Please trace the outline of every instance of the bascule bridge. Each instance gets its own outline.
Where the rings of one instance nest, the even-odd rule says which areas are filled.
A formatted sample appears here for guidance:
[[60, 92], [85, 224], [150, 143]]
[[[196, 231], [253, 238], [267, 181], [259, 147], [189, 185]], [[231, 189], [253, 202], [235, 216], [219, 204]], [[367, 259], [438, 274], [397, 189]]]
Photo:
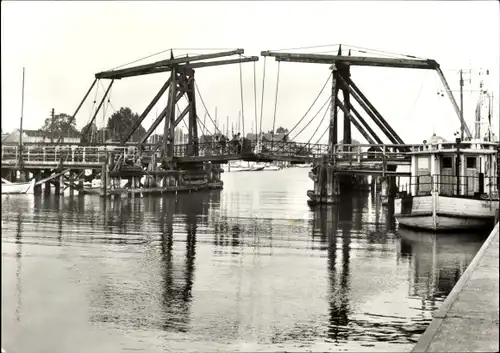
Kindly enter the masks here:
[[[308, 53], [288, 53], [280, 51], [264, 51], [260, 53], [264, 57], [274, 57], [278, 63], [283, 62], [308, 63], [329, 65], [331, 72], [331, 111], [330, 116], [327, 153], [320, 163], [316, 164], [309, 176], [314, 182], [314, 190], [309, 190], [308, 195], [312, 204], [325, 204], [334, 203], [341, 190], [349, 190], [356, 186], [356, 175], [383, 175], [384, 179], [384, 188], [395, 189], [395, 175], [405, 175], [409, 173], [395, 171], [398, 165], [410, 165], [411, 157], [405, 153], [411, 151], [412, 146], [405, 143], [402, 139], [356, 84], [351, 76], [351, 67], [356, 66], [435, 70], [440, 78], [451, 101], [462, 127], [462, 134], [466, 134], [468, 139], [472, 136], [465, 122], [461, 111], [437, 62], [429, 59], [418, 59], [413, 56], [406, 56], [398, 58], [351, 56], [351, 50], [345, 55], [340, 44], [336, 55]], [[364, 145], [367, 149], [362, 153], [353, 150], [352, 141], [352, 125], [356, 128], [369, 145]], [[339, 143], [338, 118], [339, 109], [343, 114], [342, 144]], [[370, 125], [369, 121], [375, 124], [384, 135], [378, 135]], [[362, 108], [365, 116], [352, 105], [352, 99]], [[342, 100], [338, 93], [342, 92]]]
[[[195, 80], [195, 69], [234, 64], [240, 64], [240, 86], [242, 98], [241, 67], [243, 63], [259, 61], [257, 56], [243, 57], [243, 48], [215, 53], [176, 57], [151, 63], [97, 73], [93, 82], [72, 116], [73, 121], [98, 81], [110, 81], [88, 125], [94, 122], [115, 81], [164, 72], [171, 74], [119, 143], [71, 146], [63, 143], [9, 146], [2, 146], [2, 170], [21, 170], [30, 172], [38, 180], [37, 184], [52, 182], [63, 191], [65, 187], [80, 189], [75, 185], [85, 169], [92, 169], [101, 180], [101, 195], [128, 193], [168, 192], [222, 187], [220, 165], [233, 160], [258, 161], [284, 161], [292, 163], [312, 163], [313, 167], [310, 175], [315, 187], [307, 193], [312, 203], [334, 203], [341, 190], [353, 188], [366, 175], [382, 176], [387, 189], [394, 190], [395, 176], [409, 174], [396, 169], [400, 165], [410, 165], [412, 157], [408, 153], [419, 146], [407, 145], [355, 83], [351, 75], [351, 66], [382, 67], [433, 70], [437, 72], [460, 120], [463, 133], [470, 139], [471, 135], [437, 61], [407, 56], [398, 58], [353, 56], [349, 50], [346, 56], [340, 45], [337, 54], [297, 53], [278, 51], [262, 51], [265, 69], [266, 57], [274, 57], [278, 64], [278, 83], [280, 62], [291, 62], [328, 65], [331, 72], [325, 86], [331, 81], [329, 102], [324, 117], [329, 112], [328, 126], [324, 133], [328, 133], [328, 144], [320, 144], [323, 134], [316, 143], [310, 143], [319, 126], [306, 144], [295, 139], [304, 129], [292, 138], [288, 137], [282, 141], [262, 141], [262, 133], [255, 134], [256, 141], [245, 141], [239, 150], [209, 142], [199, 143], [199, 130], [206, 127], [198, 115], [196, 92], [201, 96]], [[161, 97], [167, 95], [167, 104], [138, 142], [132, 144], [130, 140]], [[188, 129], [188, 142], [182, 145], [174, 145], [174, 130], [182, 121]], [[352, 145], [352, 125], [360, 132], [368, 144]], [[148, 139], [163, 123], [163, 139], [155, 144], [147, 143]], [[178, 103], [184, 97], [188, 103], [182, 111]], [[128, 187], [119, 186], [121, 178], [129, 180]], [[339, 134], [339, 120], [343, 117], [343, 131]], [[292, 130], [308, 115], [309, 109]], [[375, 133], [374, 126], [378, 127], [382, 134]], [[144, 186], [138, 181], [145, 176]], [[135, 147], [131, 157], [131, 144]], [[273, 121], [273, 132], [276, 118], [276, 112]]]

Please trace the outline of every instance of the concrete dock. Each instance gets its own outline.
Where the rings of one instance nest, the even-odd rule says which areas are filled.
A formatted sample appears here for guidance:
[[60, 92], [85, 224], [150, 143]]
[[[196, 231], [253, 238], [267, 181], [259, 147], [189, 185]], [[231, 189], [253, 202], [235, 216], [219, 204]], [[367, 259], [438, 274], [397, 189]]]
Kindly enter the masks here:
[[499, 352], [499, 346], [499, 222], [489, 236], [440, 308], [435, 314], [431, 323], [411, 352]]

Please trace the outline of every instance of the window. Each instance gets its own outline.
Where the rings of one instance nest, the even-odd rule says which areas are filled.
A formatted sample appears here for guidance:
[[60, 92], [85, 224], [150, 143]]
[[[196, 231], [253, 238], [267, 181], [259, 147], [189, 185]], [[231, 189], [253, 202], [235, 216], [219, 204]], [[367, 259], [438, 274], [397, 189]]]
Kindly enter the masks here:
[[466, 167], [471, 169], [475, 169], [476, 167], [476, 161], [477, 161], [476, 157], [467, 157], [466, 162]]
[[442, 168], [452, 168], [452, 157], [443, 157], [442, 162]]

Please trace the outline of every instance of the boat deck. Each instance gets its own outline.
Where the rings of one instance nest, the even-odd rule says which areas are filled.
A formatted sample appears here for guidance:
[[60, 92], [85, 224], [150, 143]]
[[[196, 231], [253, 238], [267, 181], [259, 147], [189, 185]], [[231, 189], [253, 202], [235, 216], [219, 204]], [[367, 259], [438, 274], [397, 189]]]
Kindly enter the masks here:
[[411, 352], [499, 352], [499, 230], [500, 226], [498, 222], [492, 232], [440, 308], [435, 314], [433, 320], [414, 348]]

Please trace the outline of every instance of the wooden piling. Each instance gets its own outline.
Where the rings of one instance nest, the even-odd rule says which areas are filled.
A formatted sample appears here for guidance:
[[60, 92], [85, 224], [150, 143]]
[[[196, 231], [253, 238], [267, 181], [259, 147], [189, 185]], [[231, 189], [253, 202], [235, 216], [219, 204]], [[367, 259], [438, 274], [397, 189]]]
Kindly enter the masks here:
[[58, 183], [59, 189], [57, 194], [63, 196], [65, 192], [64, 175], [62, 174], [58, 177], [59, 181]]
[[[34, 189], [34, 193], [36, 194], [40, 194], [42, 191], [42, 186], [41, 184], [39, 185], [35, 185]], [[41, 174], [43, 172], [39, 171], [36, 171], [34, 176], [36, 181], [37, 182], [42, 179]]]
[[101, 189], [100, 196], [102, 197], [106, 197], [107, 195], [106, 181], [107, 171], [107, 164], [105, 163], [104, 162], [101, 166]]

